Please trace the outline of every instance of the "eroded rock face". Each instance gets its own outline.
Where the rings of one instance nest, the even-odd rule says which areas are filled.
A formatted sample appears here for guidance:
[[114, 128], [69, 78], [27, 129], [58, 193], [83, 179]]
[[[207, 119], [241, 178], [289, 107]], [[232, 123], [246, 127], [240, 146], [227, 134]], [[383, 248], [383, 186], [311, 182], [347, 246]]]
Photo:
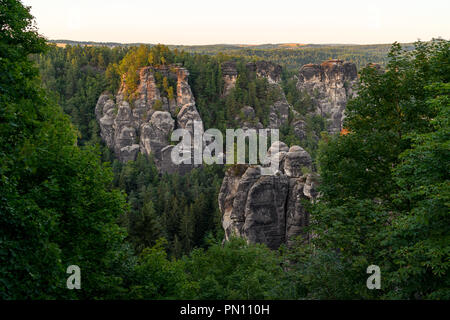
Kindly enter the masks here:
[[301, 177], [303, 174], [302, 170], [305, 168], [310, 170], [312, 165], [312, 161], [309, 153], [299, 146], [292, 146], [286, 154], [286, 158], [284, 164], [284, 172], [287, 176], [292, 177]]
[[305, 186], [305, 178], [289, 178], [289, 191], [286, 212], [286, 242], [289, 247], [294, 243], [294, 238], [300, 235], [304, 238], [302, 239], [308, 240], [309, 236], [305, 230], [305, 229], [309, 224], [309, 214], [304, 207], [302, 201], [312, 199], [306, 196], [304, 192]]
[[288, 178], [284, 175], [272, 175], [270, 176], [260, 176], [258, 180], [252, 185], [248, 193], [245, 209], [245, 221], [242, 230], [244, 236], [250, 243], [264, 243], [270, 248], [275, 249], [285, 242], [286, 234], [285, 235], [286, 215], [286, 203], [288, 192]]
[[[196, 107], [194, 103], [189, 103], [184, 105], [183, 106], [177, 116], [177, 126], [178, 128], [182, 128], [188, 130], [191, 134], [192, 137], [194, 133], [194, 123], [195, 121], [203, 123], [199, 113], [198, 112]], [[203, 129], [203, 125], [201, 123], [201, 129]]]
[[238, 127], [244, 129], [242, 130], [253, 129], [263, 129], [263, 125], [262, 124], [256, 116], [255, 114], [255, 110], [250, 106], [244, 106], [241, 110], [240, 114], [235, 118], [236, 123]]
[[[125, 99], [127, 84], [123, 81], [116, 97], [108, 94], [102, 94], [97, 103], [95, 111], [100, 125], [101, 135], [108, 147], [112, 149], [120, 161], [125, 162], [136, 159], [137, 153], [149, 154], [153, 155], [159, 171], [172, 173], [177, 172], [183, 173], [192, 169], [193, 165], [176, 165], [172, 163], [170, 156], [171, 147], [169, 139], [174, 129], [179, 128], [185, 128], [192, 131], [194, 121], [200, 122], [200, 126], [203, 130], [203, 123], [195, 105], [195, 100], [188, 82], [189, 71], [177, 65], [157, 67], [146, 67], [139, 69], [139, 82], [136, 92], [132, 93], [132, 98]], [[162, 95], [156, 83], [155, 72], [161, 73], [163, 77], [176, 81], [176, 96], [171, 99]]]
[[[254, 73], [256, 77], [268, 79], [267, 80], [270, 86], [279, 90], [280, 97], [273, 105], [269, 107], [269, 118], [268, 127], [274, 129], [287, 124], [289, 120], [289, 113], [292, 112], [296, 114], [295, 110], [288, 103], [280, 84], [281, 80], [282, 67], [279, 65], [272, 62], [264, 61], [250, 62], [246, 65], [247, 71]], [[238, 75], [236, 64], [233, 60], [222, 63], [221, 67], [224, 83], [223, 93], [225, 97], [235, 86]], [[240, 126], [244, 129], [249, 128], [253, 128], [258, 129], [263, 128], [262, 121], [256, 117], [252, 106], [246, 106], [241, 110], [243, 114], [235, 119]]]
[[283, 125], [287, 124], [289, 119], [289, 113], [292, 108], [287, 101], [284, 95], [284, 93], [282, 93], [280, 100], [276, 101], [270, 108], [269, 119], [269, 127], [272, 128], [279, 128]]
[[135, 160], [137, 156], [138, 151], [139, 153], [140, 146], [136, 144], [134, 144], [130, 146], [126, 146], [120, 149], [120, 157], [126, 162]]
[[178, 68], [176, 69], [177, 75], [177, 105], [180, 107], [184, 106], [187, 104], [195, 104], [195, 100], [190, 87], [188, 83], [188, 79], [189, 73], [187, 69], [183, 68]]
[[316, 186], [308, 176], [302, 174], [302, 167], [311, 167], [311, 158], [302, 148], [295, 146], [288, 149], [285, 143], [277, 141], [270, 147], [268, 153], [269, 157], [278, 159], [280, 165], [278, 173], [271, 175], [262, 175], [260, 166], [237, 165], [228, 169], [224, 178], [219, 195], [219, 207], [223, 217], [222, 222], [227, 240], [234, 236], [245, 238], [250, 243], [265, 243], [269, 248], [276, 249], [283, 243], [291, 245], [295, 237], [302, 235], [306, 241], [309, 237], [304, 230], [309, 222], [309, 214], [305, 209], [301, 200], [312, 200], [315, 195], [314, 191]]
[[283, 142], [281, 141], [275, 141], [268, 150], [268, 156], [270, 156], [274, 155], [278, 152], [288, 152], [289, 150], [288, 146]]
[[140, 143], [140, 148], [144, 153], [149, 154], [153, 153], [156, 160], [162, 160], [160, 153], [163, 148], [169, 144], [170, 135], [173, 130], [175, 126], [175, 122], [170, 113], [161, 111], [157, 111], [152, 114], [151, 120], [147, 123], [145, 123], [141, 126]]
[[236, 66], [236, 63], [233, 61], [229, 61], [222, 63], [221, 67], [224, 84], [223, 94], [224, 96], [228, 95], [231, 89], [235, 87], [236, 82], [238, 74]]
[[272, 84], [276, 83], [280, 83], [281, 79], [282, 67], [279, 65], [272, 62], [266, 61], [259, 61], [255, 62], [249, 63], [246, 66], [249, 71], [254, 72], [255, 72], [258, 77], [262, 77], [267, 78], [268, 82]]
[[270, 108], [269, 117], [269, 128], [277, 129], [284, 125], [288, 123], [289, 115], [290, 111], [294, 112], [293, 108], [289, 104], [280, 85], [281, 79], [282, 67], [279, 65], [271, 62], [265, 61], [259, 61], [252, 63], [248, 63], [246, 66], [249, 71], [255, 72], [257, 77], [263, 78], [267, 79], [269, 84], [279, 90], [280, 96], [279, 100], [274, 103]]
[[307, 139], [306, 138], [306, 133], [307, 135], [306, 127], [307, 125], [305, 121], [301, 120], [297, 120], [293, 122], [292, 125], [294, 128], [294, 132], [297, 137], [301, 140]]
[[355, 95], [355, 87], [357, 80], [357, 71], [355, 63], [346, 62], [339, 60], [328, 60], [319, 65], [317, 64], [308, 64], [301, 67], [298, 76], [297, 89], [308, 93], [311, 97], [314, 103], [315, 113], [320, 115], [328, 119], [328, 127], [330, 133], [338, 133], [342, 128], [342, 124], [344, 117], [344, 111], [348, 100]]

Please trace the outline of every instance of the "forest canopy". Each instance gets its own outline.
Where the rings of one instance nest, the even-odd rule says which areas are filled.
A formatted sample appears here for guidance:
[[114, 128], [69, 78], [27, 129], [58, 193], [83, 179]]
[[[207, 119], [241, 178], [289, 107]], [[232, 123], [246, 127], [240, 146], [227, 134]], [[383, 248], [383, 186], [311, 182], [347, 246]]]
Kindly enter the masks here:
[[[416, 42], [412, 48], [393, 43], [387, 56], [381, 55], [385, 73], [370, 66], [361, 69], [358, 96], [347, 105], [346, 134], [332, 136], [323, 134], [319, 144], [314, 146], [316, 165], [320, 174], [320, 200], [306, 205], [314, 218], [308, 229], [315, 236], [310, 244], [298, 239], [296, 245], [275, 250], [239, 239], [224, 242], [217, 196], [224, 174], [224, 167], [214, 166], [194, 170], [185, 176], [159, 174], [151, 157], [140, 155], [135, 162], [119, 163], [101, 141], [94, 106], [103, 91], [117, 92], [123, 74], [132, 84], [137, 71], [141, 66], [180, 63], [190, 71], [193, 94], [206, 127], [224, 128], [233, 123], [241, 107], [251, 102], [261, 119], [267, 119], [267, 106], [275, 99], [266, 82], [244, 72], [229, 97], [222, 97], [221, 62], [233, 59], [242, 72], [246, 62], [263, 57], [295, 69], [299, 63], [320, 62], [324, 56], [355, 57], [361, 66], [381, 54], [377, 48], [362, 55], [349, 48], [286, 50], [275, 48], [193, 53], [160, 45], [131, 47], [48, 46], [34, 27], [30, 11], [17, 0], [0, 0], [0, 186], [0, 298], [5, 300], [24, 299], [450, 299], [449, 255], [450, 251], [449, 212], [450, 195], [449, 170], [450, 41]], [[290, 71], [283, 74], [283, 88], [289, 101], [301, 111], [308, 99], [295, 94]], [[66, 290], [66, 267], [77, 264], [83, 271], [82, 290]], [[383, 285], [380, 290], [368, 290], [366, 267], [372, 263], [381, 267]], [[311, 132], [319, 134], [324, 130], [323, 119], [311, 118], [309, 124]], [[290, 128], [282, 128], [284, 138], [292, 138]]]

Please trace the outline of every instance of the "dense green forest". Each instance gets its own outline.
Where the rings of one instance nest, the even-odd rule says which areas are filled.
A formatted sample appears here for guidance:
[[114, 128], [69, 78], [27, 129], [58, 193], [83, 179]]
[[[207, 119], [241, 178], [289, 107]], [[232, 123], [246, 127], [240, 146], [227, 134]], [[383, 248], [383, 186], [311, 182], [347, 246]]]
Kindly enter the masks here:
[[[319, 63], [325, 60], [332, 59], [339, 59], [351, 61], [355, 63], [359, 69], [366, 66], [369, 63], [377, 63], [384, 65], [387, 61], [387, 54], [390, 48], [390, 44], [362, 45], [319, 45], [309, 44], [305, 45], [297, 44], [267, 44], [250, 46], [240, 45], [213, 45], [195, 46], [169, 45], [168, 49], [207, 55], [219, 55], [224, 54], [229, 56], [268, 60], [285, 66], [286, 72], [290, 75], [298, 71], [298, 68], [302, 65], [310, 63]], [[123, 47], [121, 48], [135, 47], [146, 44], [139, 43], [135, 44], [107, 43], [83, 42], [64, 40], [53, 40], [51, 43], [74, 46], [106, 46], [112, 48]], [[404, 49], [413, 49], [413, 44], [403, 44]], [[147, 44], [150, 47], [155, 45]]]
[[[269, 108], [280, 95], [279, 88], [270, 86], [265, 78], [258, 78], [247, 70], [246, 65], [251, 59], [247, 57], [234, 57], [223, 54], [216, 56], [193, 54], [175, 49], [171, 51], [167, 46], [159, 45], [152, 47], [141, 45], [137, 47], [121, 48], [68, 46], [64, 48], [50, 47], [46, 52], [31, 56], [39, 68], [42, 82], [52, 96], [69, 116], [79, 132], [78, 145], [100, 145], [103, 161], [111, 162], [114, 170], [114, 186], [126, 192], [130, 211], [120, 219], [121, 226], [126, 227], [134, 242], [148, 234], [149, 239], [143, 241], [147, 246], [163, 235], [167, 240], [167, 250], [170, 255], [179, 256], [181, 252], [188, 253], [194, 247], [202, 246], [206, 236], [221, 237], [220, 216], [218, 209], [217, 196], [224, 173], [224, 168], [208, 169], [191, 173], [183, 177], [159, 177], [152, 159], [141, 156], [137, 162], [124, 165], [114, 158], [109, 149], [100, 142], [98, 123], [93, 112], [98, 98], [103, 91], [118, 92], [122, 74], [126, 74], [127, 91], [130, 100], [137, 87], [137, 70], [144, 66], [180, 63], [187, 68], [191, 74], [189, 80], [196, 100], [196, 104], [206, 128], [219, 128], [224, 134], [226, 128], [236, 127], [241, 116], [240, 109], [247, 105], [252, 105], [257, 116], [267, 125]], [[321, 117], [306, 114], [308, 101], [299, 94], [292, 79], [288, 79], [282, 84], [287, 94], [287, 98], [306, 121], [307, 140], [300, 142], [289, 125], [281, 128], [281, 139], [289, 144], [301, 144], [315, 157], [318, 146], [317, 138], [325, 128], [325, 122]], [[235, 86], [225, 98], [222, 94], [223, 82], [220, 68], [222, 61], [235, 60], [240, 76]], [[173, 93], [175, 86], [155, 71], [156, 80], [161, 92], [166, 94]], [[199, 184], [194, 189], [186, 188], [187, 181], [195, 181]], [[153, 233], [154, 224], [161, 230]], [[140, 248], [144, 244], [135, 244]]]
[[[348, 48], [262, 49], [247, 49], [219, 54], [196, 54], [163, 46], [117, 47], [48, 46], [33, 26], [33, 18], [18, 0], [0, 0], [0, 7], [0, 203], [0, 299], [450, 299], [449, 261], [450, 241], [448, 205], [450, 196], [449, 169], [450, 41], [417, 42], [413, 48], [393, 44], [386, 57], [376, 48], [366, 55]], [[214, 166], [194, 170], [185, 176], [159, 175], [151, 157], [138, 156], [137, 161], [121, 165], [101, 142], [94, 111], [98, 96], [105, 91], [116, 92], [123, 70], [136, 70], [143, 64], [180, 63], [190, 70], [190, 83], [205, 126], [223, 128], [232, 125], [240, 107], [251, 102], [262, 119], [267, 119], [267, 107], [277, 95], [263, 81], [246, 72], [226, 99], [221, 97], [221, 62], [234, 58], [242, 72], [246, 62], [261, 58], [278, 62], [287, 67], [283, 82], [286, 97], [301, 112], [306, 104], [296, 93], [289, 73], [305, 62], [318, 62], [331, 57], [348, 58], [363, 66], [375, 59], [385, 64], [386, 73], [370, 67], [361, 70], [359, 95], [348, 104], [345, 126], [349, 134], [333, 136], [322, 135], [315, 158], [321, 181], [321, 200], [308, 205], [313, 217], [309, 231], [316, 235], [308, 245], [300, 241], [293, 247], [274, 250], [237, 239], [224, 243], [217, 203], [217, 195], [224, 173], [222, 167]], [[66, 266], [79, 265], [83, 273], [82, 290], [66, 290]], [[381, 267], [383, 284], [381, 290], [368, 290], [366, 269], [371, 263]], [[311, 130], [318, 134], [325, 129], [319, 119], [310, 119]], [[293, 140], [289, 128], [282, 128], [284, 138]], [[137, 59], [142, 53], [146, 60]]]
[[[183, 49], [188, 52], [207, 54], [217, 54], [224, 52], [229, 55], [236, 56], [267, 60], [277, 63], [285, 67], [285, 76], [291, 76], [297, 72], [300, 66], [310, 63], [318, 63], [330, 59], [340, 59], [356, 63], [358, 69], [365, 67], [369, 63], [377, 63], [384, 65], [387, 61], [387, 54], [391, 45], [377, 45], [355, 46], [351, 45], [339, 46], [340, 45], [328, 46], [324, 45], [320, 46], [309, 45], [307, 46], [291, 49], [284, 48], [280, 46], [264, 48], [252, 48], [231, 48], [223, 50], [214, 47], [206, 48], [187, 47]], [[405, 48], [411, 48], [408, 44]]]

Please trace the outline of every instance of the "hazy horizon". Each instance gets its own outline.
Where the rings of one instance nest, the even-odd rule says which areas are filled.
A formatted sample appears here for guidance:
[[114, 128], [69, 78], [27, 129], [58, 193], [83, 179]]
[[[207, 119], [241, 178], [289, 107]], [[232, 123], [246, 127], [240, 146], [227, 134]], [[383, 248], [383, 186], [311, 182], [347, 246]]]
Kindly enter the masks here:
[[100, 0], [94, 1], [82, 0], [75, 2], [64, 0], [23, 0], [24, 4], [32, 7], [31, 12], [36, 18], [37, 26], [41, 34], [52, 41], [60, 39], [78, 41], [131, 43], [162, 43], [172, 45], [186, 45], [243, 44], [250, 45], [292, 43], [311, 44], [385, 44], [395, 42], [410, 43], [419, 39], [425, 41], [440, 37], [445, 39], [450, 38], [450, 21], [447, 17], [450, 7], [450, 1], [390, 1], [384, 0], [368, 4], [353, 0], [339, 2], [326, 0], [319, 0], [312, 3], [304, 3], [281, 0], [276, 3], [264, 0], [247, 2], [232, 0], [225, 2], [198, 1], [192, 2], [172, 0], [169, 7], [165, 2], [152, 2], [141, 0], [131, 0], [126, 3], [118, 0]]
[[[187, 46], [191, 47], [196, 46], [234, 46], [251, 47], [255, 47], [267, 45], [298, 45], [298, 47], [315, 45], [320, 46], [353, 46], [390, 45], [394, 42], [384, 43], [343, 43], [296, 43], [292, 42], [272, 43], [257, 43], [253, 44], [243, 43], [219, 43], [197, 44], [170, 43], [156, 42], [153, 43], [149, 42], [131, 42], [109, 41], [78, 40], [70, 39], [51, 39], [47, 38], [48, 41], [58, 43], [58, 41], [76, 42], [83, 43], [115, 43], [123, 45], [141, 44], [150, 45], [155, 45], [160, 44], [168, 46]], [[404, 42], [394, 41], [402, 44], [406, 44], [413, 43], [417, 40], [409, 42]], [[419, 40], [426, 42], [433, 39], [425, 40], [421, 39]], [[436, 39], [439, 37], [433, 37]]]
[[[68, 39], [51, 39], [47, 38], [48, 41], [58, 43], [58, 41], [76, 42], [83, 43], [115, 43], [123, 45], [141, 44], [150, 45], [155, 45], [160, 44], [168, 46], [186, 46], [190, 47], [199, 46], [218, 46], [222, 45], [227, 46], [238, 46], [255, 47], [267, 45], [286, 45], [290, 44], [294, 45], [298, 45], [299, 47], [304, 46], [316, 45], [321, 46], [360, 46], [383, 45], [390, 45], [393, 43], [369, 43], [365, 44], [357, 43], [295, 43], [291, 42], [275, 43], [257, 43], [253, 44], [243, 43], [219, 43], [197, 44], [169, 43], [157, 42], [153, 43], [149, 42], [131, 42], [109, 41], [78, 40]], [[404, 44], [414, 43], [415, 41], [409, 42], [398, 42]], [[423, 41], [433, 40], [431, 39], [425, 40], [419, 39]], [[439, 37], [435, 37], [436, 39]]]

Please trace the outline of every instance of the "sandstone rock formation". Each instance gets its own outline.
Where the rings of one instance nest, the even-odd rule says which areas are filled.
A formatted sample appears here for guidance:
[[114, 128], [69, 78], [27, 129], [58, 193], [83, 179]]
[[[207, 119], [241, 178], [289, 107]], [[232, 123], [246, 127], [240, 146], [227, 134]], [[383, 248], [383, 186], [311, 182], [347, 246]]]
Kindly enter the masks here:
[[313, 100], [315, 112], [316, 113], [328, 119], [328, 128], [330, 133], [336, 133], [341, 131], [344, 117], [344, 112], [347, 102], [355, 93], [355, 85], [357, 81], [357, 71], [355, 63], [346, 62], [339, 60], [329, 60], [319, 64], [308, 64], [301, 67], [298, 76], [297, 89], [308, 93]]
[[[289, 117], [289, 112], [296, 113], [288, 103], [280, 84], [281, 80], [282, 67], [280, 65], [266, 61], [258, 61], [256, 62], [246, 63], [246, 68], [249, 73], [253, 73], [260, 78], [266, 78], [271, 87], [279, 90], [280, 98], [269, 108], [269, 128], [279, 128], [283, 125], [287, 124]], [[236, 62], [232, 61], [223, 62], [221, 67], [224, 83], [224, 87], [223, 92], [224, 96], [228, 95], [235, 86], [237, 80], [238, 74]], [[242, 109], [243, 114], [240, 119], [236, 119], [242, 128], [262, 128], [262, 119], [255, 118], [253, 106], [247, 106]]]
[[238, 74], [236, 66], [236, 63], [233, 61], [229, 61], [222, 63], [221, 67], [224, 84], [223, 94], [224, 96], [228, 95], [231, 89], [235, 87], [236, 82]]
[[268, 83], [278, 90], [280, 94], [280, 98], [270, 107], [269, 120], [269, 128], [279, 128], [283, 125], [287, 124], [289, 116], [289, 111], [295, 112], [288, 102], [280, 85], [281, 79], [282, 67], [279, 65], [272, 62], [264, 61], [259, 61], [255, 62], [249, 63], [246, 66], [248, 71], [255, 73], [257, 77], [263, 78], [267, 79]]
[[242, 130], [251, 129], [261, 129], [264, 127], [257, 117], [256, 116], [254, 108], [250, 106], [244, 106], [241, 110], [239, 116], [238, 114], [235, 118], [236, 123], [238, 127], [244, 129]]
[[[264, 61], [258, 61], [256, 62], [251, 62], [246, 64], [247, 71], [251, 73], [254, 72], [257, 77], [266, 78], [270, 84], [279, 84], [281, 80], [282, 67], [279, 65], [272, 62]], [[221, 68], [223, 78], [225, 85], [224, 84], [223, 95], [225, 96], [229, 93], [231, 89], [235, 87], [236, 82], [238, 75], [237, 66], [235, 61], [230, 60], [222, 63]]]
[[255, 72], [258, 77], [262, 77], [267, 78], [267, 79], [271, 84], [280, 83], [281, 79], [282, 67], [279, 65], [272, 62], [264, 61], [258, 61], [256, 62], [248, 63], [246, 66], [249, 71], [254, 72]]
[[301, 140], [307, 139], [306, 138], [306, 130], [307, 124], [304, 120], [298, 119], [300, 120], [295, 120], [291, 125], [293, 126], [295, 135]]
[[218, 198], [220, 210], [223, 216], [222, 221], [226, 239], [235, 236], [244, 238], [251, 243], [265, 243], [269, 248], [276, 249], [282, 244], [291, 245], [294, 238], [300, 235], [307, 241], [308, 237], [304, 229], [309, 223], [309, 213], [305, 210], [302, 200], [311, 200], [317, 196], [316, 187], [316, 180], [313, 174], [303, 172], [303, 168], [311, 169], [311, 159], [308, 153], [299, 146], [294, 146], [289, 149], [284, 143], [277, 141], [269, 148], [268, 155], [278, 161], [280, 165], [278, 173], [271, 175], [261, 175], [261, 166], [236, 165], [228, 169], [222, 184]]
[[[273, 104], [270, 108], [269, 119], [269, 128], [279, 128], [284, 125], [288, 123], [289, 117], [289, 111], [295, 112], [290, 104], [287, 101], [283, 91], [282, 91], [280, 86], [280, 95], [281, 93], [280, 99]], [[279, 86], [278, 83], [274, 85]]]
[[[144, 67], [139, 70], [139, 81], [137, 90], [132, 94], [130, 99], [125, 99], [127, 84], [123, 81], [120, 89], [115, 98], [108, 94], [102, 94], [97, 103], [95, 111], [100, 125], [101, 135], [108, 147], [112, 149], [120, 161], [125, 162], [136, 159], [138, 152], [153, 155], [156, 164], [160, 171], [173, 173], [178, 172], [182, 173], [191, 169], [194, 165], [183, 165], [179, 166], [172, 164], [170, 156], [171, 146], [169, 141], [172, 131], [177, 128], [185, 128], [192, 131], [194, 121], [202, 121], [195, 105], [195, 101], [188, 82], [189, 70], [176, 65], [156, 67]], [[157, 85], [155, 78], [156, 71], [169, 79], [176, 81], [176, 96], [171, 99], [162, 95]]]

